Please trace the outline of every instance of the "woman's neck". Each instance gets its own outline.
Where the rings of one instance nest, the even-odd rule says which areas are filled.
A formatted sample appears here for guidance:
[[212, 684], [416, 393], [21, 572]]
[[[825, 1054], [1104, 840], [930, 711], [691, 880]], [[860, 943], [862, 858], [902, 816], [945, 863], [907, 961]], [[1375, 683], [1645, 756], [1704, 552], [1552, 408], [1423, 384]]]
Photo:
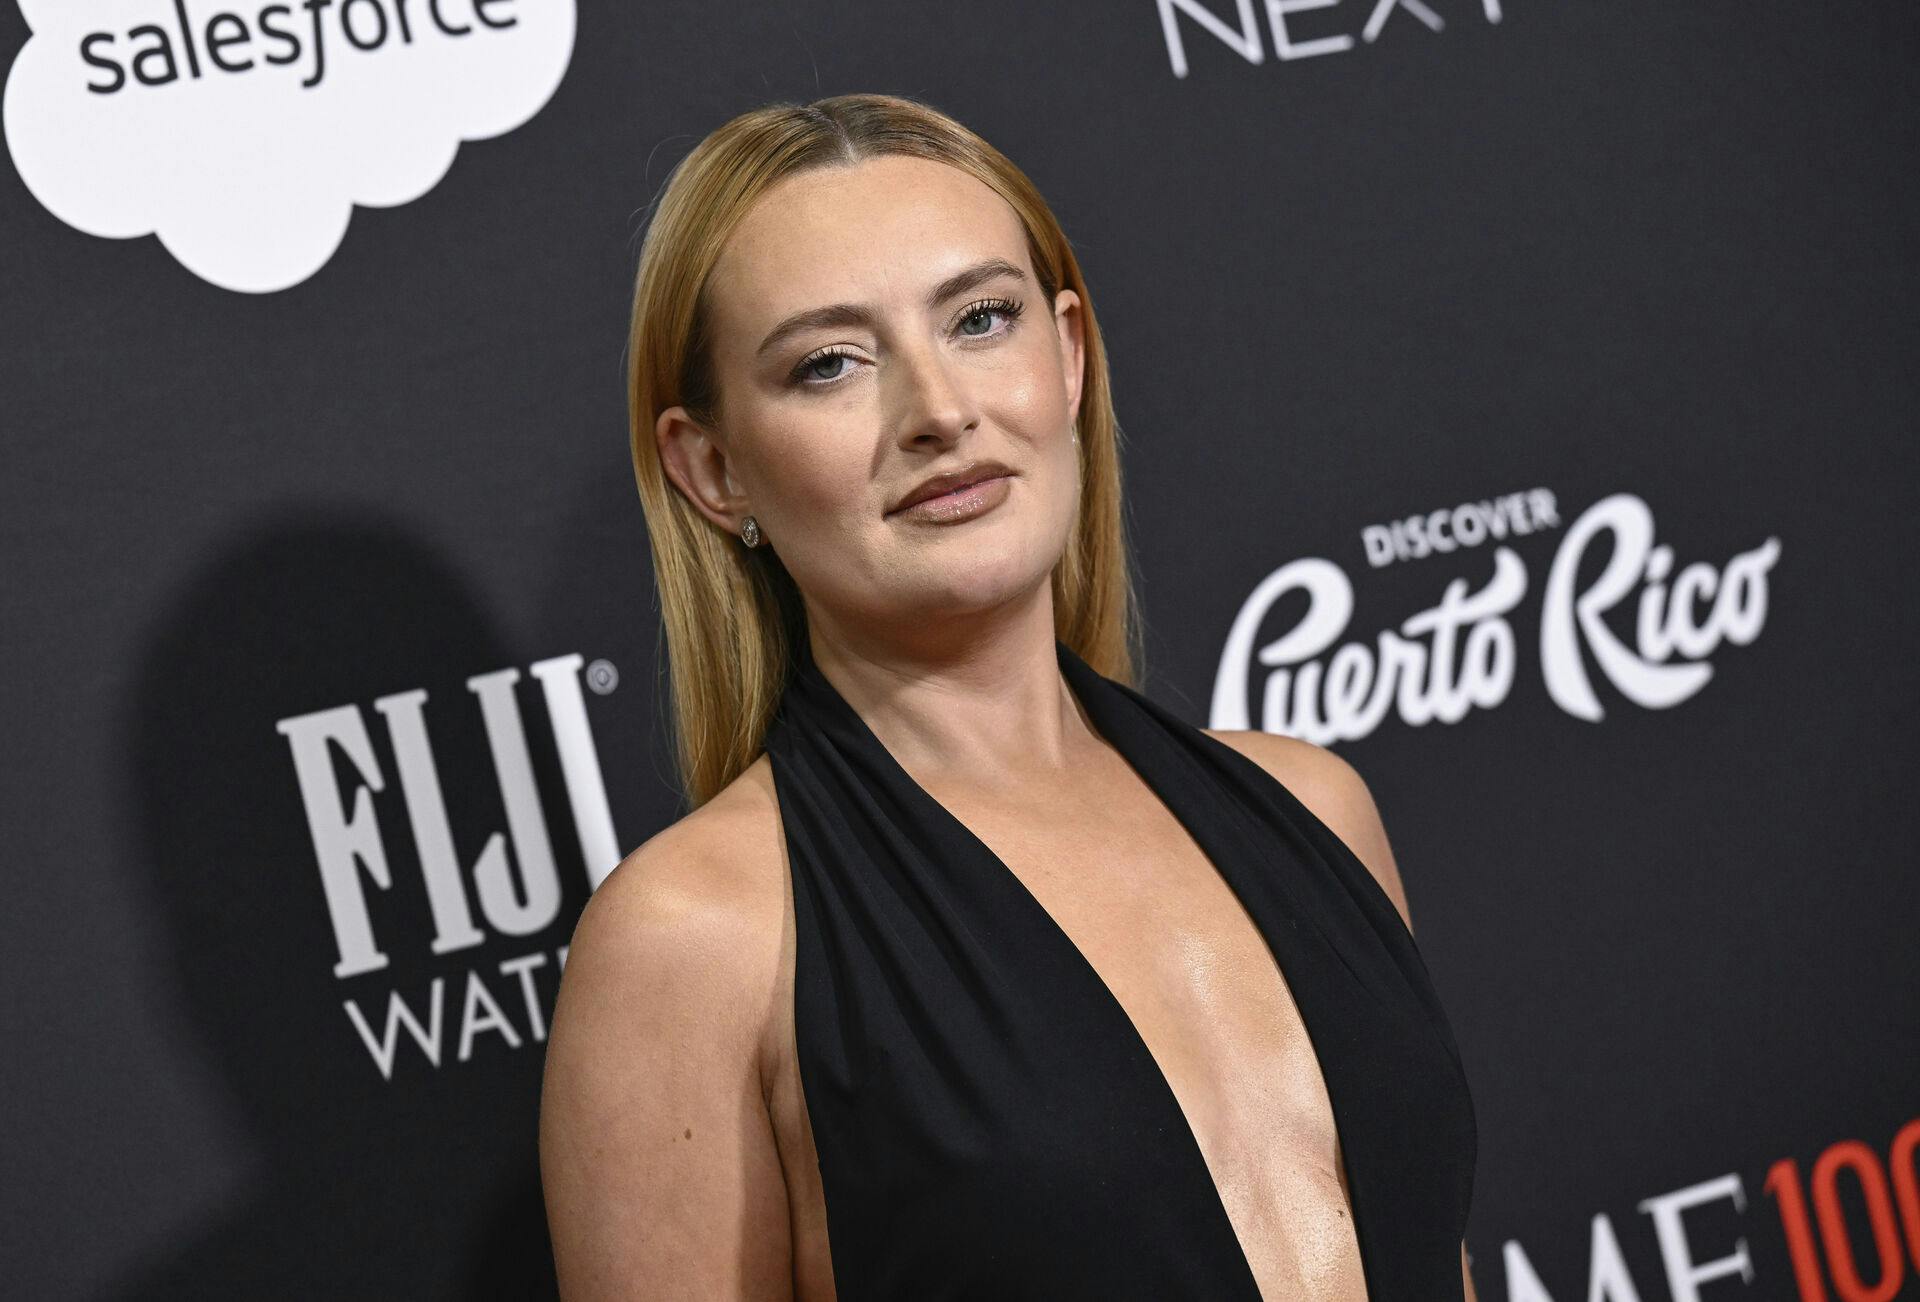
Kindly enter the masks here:
[[979, 789], [1010, 787], [1060, 774], [1081, 761], [1087, 746], [1102, 744], [1088, 725], [1059, 668], [1050, 589], [1043, 584], [1039, 600], [995, 617], [937, 629], [922, 626], [902, 636], [877, 635], [871, 628], [852, 629], [812, 617], [809, 623], [810, 650], [818, 668], [904, 768], [923, 780], [955, 782]]

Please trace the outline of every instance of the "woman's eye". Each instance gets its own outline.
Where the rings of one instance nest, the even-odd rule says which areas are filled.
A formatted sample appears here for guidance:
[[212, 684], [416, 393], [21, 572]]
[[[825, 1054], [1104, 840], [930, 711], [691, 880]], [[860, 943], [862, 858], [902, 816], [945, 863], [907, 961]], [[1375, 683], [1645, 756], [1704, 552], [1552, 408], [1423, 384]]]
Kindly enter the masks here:
[[[991, 298], [972, 305], [961, 319], [957, 331], [969, 338], [982, 338], [993, 333], [993, 318], [1006, 316], [1006, 324], [1000, 328], [1000, 334], [1006, 334], [1020, 318], [1020, 304], [1009, 298]], [[981, 323], [981, 328], [973, 328], [974, 322]]]
[[851, 357], [845, 352], [837, 351], [824, 353], [805, 359], [796, 367], [793, 376], [795, 381], [804, 385], [811, 381], [818, 381], [810, 387], [820, 387], [837, 380], [846, 373], [844, 367], [824, 374], [819, 368], [851, 361]]
[[[962, 323], [962, 333], [971, 334], [983, 333], [984, 331], [969, 330], [965, 327], [971, 322], [988, 320], [996, 309], [985, 307], [973, 309]], [[987, 325], [990, 327], [990, 320]]]

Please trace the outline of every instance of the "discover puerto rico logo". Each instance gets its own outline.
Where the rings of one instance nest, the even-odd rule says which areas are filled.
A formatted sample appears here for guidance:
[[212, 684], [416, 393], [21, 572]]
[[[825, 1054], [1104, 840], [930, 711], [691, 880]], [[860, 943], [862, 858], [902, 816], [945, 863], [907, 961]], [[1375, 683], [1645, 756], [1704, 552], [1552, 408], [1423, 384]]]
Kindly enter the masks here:
[[[1491, 577], [1475, 591], [1467, 578], [1452, 578], [1438, 602], [1379, 632], [1372, 643], [1346, 638], [1354, 606], [1354, 585], [1340, 565], [1321, 557], [1296, 558], [1267, 575], [1243, 602], [1224, 643], [1213, 691], [1209, 727], [1279, 732], [1323, 745], [1366, 737], [1393, 711], [1404, 724], [1456, 723], [1473, 709], [1491, 709], [1507, 699], [1519, 661], [1517, 634], [1508, 618], [1530, 590], [1528, 566], [1504, 540], [1561, 527], [1554, 494], [1536, 489], [1365, 527], [1360, 537], [1373, 568], [1494, 543]], [[1541, 584], [1539, 663], [1549, 697], [1566, 714], [1596, 723], [1606, 715], [1588, 658], [1612, 692], [1643, 709], [1672, 709], [1703, 689], [1715, 673], [1710, 658], [1724, 643], [1748, 645], [1762, 632], [1768, 612], [1769, 576], [1782, 551], [1775, 536], [1716, 565], [1701, 560], [1680, 566], [1672, 546], [1656, 542], [1653, 509], [1637, 495], [1620, 492], [1596, 502], [1567, 526]], [[1272, 608], [1297, 590], [1307, 595], [1305, 613], [1277, 638], [1255, 646]], [[1593, 581], [1575, 587], [1589, 548], [1611, 544]], [[1617, 609], [1625, 611], [1633, 633], [1624, 636], [1606, 618]], [[1256, 666], [1266, 677], [1255, 691]]]

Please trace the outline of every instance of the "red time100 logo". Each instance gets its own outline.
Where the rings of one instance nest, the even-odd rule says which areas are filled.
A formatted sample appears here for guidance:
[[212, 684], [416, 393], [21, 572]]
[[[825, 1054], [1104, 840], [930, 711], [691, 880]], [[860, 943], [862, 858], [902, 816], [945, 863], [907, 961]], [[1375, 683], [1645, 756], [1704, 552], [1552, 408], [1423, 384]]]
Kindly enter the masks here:
[[[1909, 1262], [1920, 1276], [1920, 1173], [1916, 1172], [1915, 1150], [1920, 1147], [1920, 1117], [1897, 1131], [1885, 1161], [1867, 1144], [1858, 1140], [1838, 1141], [1818, 1156], [1804, 1184], [1796, 1161], [1784, 1158], [1770, 1167], [1763, 1187], [1776, 1203], [1785, 1234], [1801, 1302], [1829, 1302], [1830, 1294], [1841, 1302], [1891, 1302], [1906, 1283]], [[1863, 1195], [1875, 1258], [1872, 1284], [1865, 1280], [1842, 1214], [1838, 1186], [1842, 1172], [1850, 1174]]]

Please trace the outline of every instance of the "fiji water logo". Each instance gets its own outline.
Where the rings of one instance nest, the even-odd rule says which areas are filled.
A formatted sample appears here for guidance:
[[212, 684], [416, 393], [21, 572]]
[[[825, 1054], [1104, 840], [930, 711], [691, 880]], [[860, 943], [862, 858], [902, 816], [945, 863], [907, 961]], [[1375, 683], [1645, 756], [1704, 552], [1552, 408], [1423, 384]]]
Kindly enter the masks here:
[[[1372, 642], [1347, 638], [1355, 591], [1347, 573], [1331, 560], [1308, 556], [1282, 565], [1254, 588], [1232, 623], [1219, 662], [1208, 725], [1283, 733], [1323, 745], [1370, 735], [1391, 712], [1404, 724], [1455, 723], [1472, 710], [1496, 707], [1507, 698], [1520, 662], [1518, 639], [1509, 617], [1530, 590], [1528, 567], [1512, 547], [1495, 545], [1492, 577], [1476, 591], [1464, 577], [1451, 580], [1438, 602], [1379, 632]], [[1655, 541], [1653, 510], [1639, 496], [1620, 492], [1593, 504], [1566, 529], [1540, 588], [1539, 666], [1548, 695], [1568, 715], [1597, 723], [1606, 713], [1589, 658], [1608, 689], [1643, 709], [1671, 709], [1703, 690], [1715, 673], [1710, 658], [1724, 643], [1750, 644], [1766, 625], [1770, 574], [1782, 550], [1778, 537], [1731, 556], [1723, 566], [1698, 561], [1679, 567], [1673, 547]], [[1552, 493], [1536, 490], [1363, 530], [1369, 562], [1377, 566], [1559, 527]], [[1306, 595], [1305, 613], [1280, 637], [1255, 646], [1273, 606], [1297, 591]], [[1596, 577], [1580, 587], [1581, 565], [1590, 548], [1610, 545]], [[1256, 691], [1251, 680], [1267, 670]]]
[[[472, 865], [458, 859], [425, 714], [428, 692], [419, 688], [387, 694], [371, 702], [384, 724], [432, 923], [431, 955], [464, 960], [422, 982], [397, 985], [380, 976], [390, 968], [390, 939], [377, 935], [370, 896], [396, 889], [376, 801], [391, 783], [376, 754], [365, 710], [350, 703], [276, 720], [275, 728], [287, 741], [336, 950], [331, 974], [345, 984], [342, 1011], [374, 1066], [391, 1082], [403, 1054], [432, 1070], [473, 1059], [476, 1045], [490, 1036], [509, 1050], [544, 1041], [566, 945], [549, 954], [538, 948], [497, 961], [476, 953], [496, 938], [537, 937], [560, 919], [565, 894], [516, 693], [521, 673], [512, 667], [471, 676], [465, 684], [482, 719], [507, 825], [490, 833]], [[588, 888], [597, 888], [621, 857], [582, 689], [582, 678], [597, 695], [610, 692], [618, 676], [610, 664], [569, 654], [531, 664], [552, 733]], [[397, 939], [411, 950], [427, 938], [409, 933]], [[336, 753], [345, 760], [346, 782], [337, 774]]]
[[446, 174], [462, 141], [500, 136], [530, 120], [558, 87], [571, 57], [576, 19], [574, 0], [292, 0], [234, 5], [203, 0], [19, 0], [32, 33], [8, 73], [0, 120], [13, 162], [28, 189], [53, 214], [80, 231], [112, 239], [153, 234], [186, 269], [223, 289], [259, 293], [286, 289], [314, 275], [340, 246], [355, 206], [392, 207], [420, 198]]

